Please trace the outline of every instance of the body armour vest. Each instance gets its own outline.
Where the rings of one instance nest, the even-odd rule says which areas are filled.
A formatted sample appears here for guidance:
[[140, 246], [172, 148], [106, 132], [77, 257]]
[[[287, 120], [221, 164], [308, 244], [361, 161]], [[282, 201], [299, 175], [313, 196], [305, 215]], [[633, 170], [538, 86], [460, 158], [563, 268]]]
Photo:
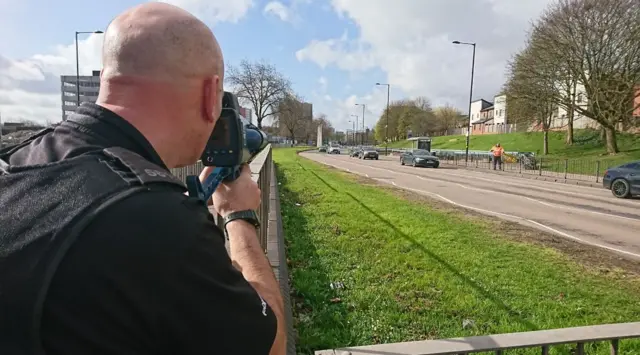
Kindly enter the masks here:
[[115, 203], [133, 194], [152, 189], [168, 189], [186, 191], [185, 184], [166, 170], [123, 148], [114, 147], [43, 165], [10, 167], [5, 156], [0, 157], [0, 354], [15, 355], [27, 355], [44, 354], [41, 343], [40, 332], [42, 309], [49, 286], [57, 267], [78, 236], [96, 215]]

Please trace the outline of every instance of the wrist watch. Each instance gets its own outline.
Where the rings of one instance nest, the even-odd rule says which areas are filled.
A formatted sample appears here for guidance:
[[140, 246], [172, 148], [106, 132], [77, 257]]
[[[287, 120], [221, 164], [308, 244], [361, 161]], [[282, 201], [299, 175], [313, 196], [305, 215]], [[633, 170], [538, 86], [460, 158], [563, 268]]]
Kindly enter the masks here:
[[230, 213], [223, 218], [223, 228], [225, 233], [228, 237], [227, 227], [226, 229], [227, 224], [233, 221], [238, 220], [243, 220], [253, 225], [256, 229], [260, 226], [260, 222], [256, 212], [253, 210], [244, 210], [242, 211], [238, 211]]

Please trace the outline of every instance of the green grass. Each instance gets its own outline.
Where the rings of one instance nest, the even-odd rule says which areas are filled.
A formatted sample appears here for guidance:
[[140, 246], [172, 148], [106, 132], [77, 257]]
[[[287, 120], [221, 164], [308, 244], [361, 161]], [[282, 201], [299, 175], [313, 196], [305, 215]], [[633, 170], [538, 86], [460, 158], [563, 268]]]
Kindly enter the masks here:
[[[640, 281], [614, 272], [607, 276], [577, 264], [553, 249], [514, 241], [495, 234], [488, 225], [455, 213], [432, 209], [420, 203], [403, 200], [390, 191], [366, 184], [350, 175], [332, 170], [298, 156], [295, 149], [275, 149], [274, 154], [280, 186], [282, 212], [292, 279], [292, 296], [299, 354], [311, 354], [315, 351], [335, 347], [501, 333], [597, 324], [634, 321], [640, 316]], [[624, 351], [640, 352], [640, 344], [631, 341], [623, 343]], [[607, 349], [604, 343], [588, 349], [589, 354], [605, 354]], [[328, 285], [336, 280], [344, 282], [345, 290], [332, 290]], [[474, 327], [463, 329], [462, 324], [467, 318], [475, 321]], [[556, 354], [570, 354], [567, 346], [554, 349]], [[515, 353], [537, 354], [539, 350], [532, 351]]]
[[[632, 160], [640, 160], [640, 135], [618, 134], [618, 145], [621, 152], [614, 156], [609, 156], [598, 132], [593, 130], [575, 130], [575, 144], [570, 146], [565, 145], [565, 132], [549, 132], [549, 159], [595, 159], [616, 164]], [[488, 150], [499, 141], [507, 151], [533, 152], [538, 155], [542, 154], [543, 144], [543, 132], [523, 132], [519, 133], [483, 135], [472, 135], [470, 139], [470, 150]], [[454, 149], [458, 150], [465, 149], [466, 141], [466, 136], [445, 136], [443, 137], [434, 137], [432, 145], [434, 149]], [[399, 141], [391, 143], [388, 147], [399, 148], [411, 147], [412, 141]]]

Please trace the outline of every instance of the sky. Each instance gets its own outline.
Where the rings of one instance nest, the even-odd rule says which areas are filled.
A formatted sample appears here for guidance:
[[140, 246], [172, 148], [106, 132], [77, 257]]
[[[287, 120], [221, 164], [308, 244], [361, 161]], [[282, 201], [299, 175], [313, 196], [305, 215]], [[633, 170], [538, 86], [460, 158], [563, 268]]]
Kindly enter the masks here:
[[[390, 100], [421, 96], [427, 97], [434, 106], [450, 104], [467, 113], [473, 47], [451, 44], [455, 40], [477, 43], [474, 97], [492, 100], [504, 83], [506, 64], [513, 54], [523, 47], [527, 29], [552, 0], [235, 0], [162, 0], [189, 11], [211, 27], [222, 48], [226, 64], [237, 64], [241, 59], [269, 61], [291, 81], [295, 92], [314, 105], [314, 115], [325, 114], [337, 130], [352, 128], [353, 115], [358, 115], [358, 127], [362, 126], [362, 107], [355, 104], [365, 104], [364, 124], [372, 128], [387, 104], [387, 87], [374, 85], [378, 82], [390, 84]], [[132, 0], [86, 1], [74, 0], [0, 0], [0, 112], [3, 122], [25, 120], [56, 122], [61, 120], [60, 75], [75, 75], [75, 31], [105, 30], [109, 22], [123, 10], [143, 2]], [[81, 76], [101, 68], [100, 54], [102, 34], [81, 34], [78, 44]]]

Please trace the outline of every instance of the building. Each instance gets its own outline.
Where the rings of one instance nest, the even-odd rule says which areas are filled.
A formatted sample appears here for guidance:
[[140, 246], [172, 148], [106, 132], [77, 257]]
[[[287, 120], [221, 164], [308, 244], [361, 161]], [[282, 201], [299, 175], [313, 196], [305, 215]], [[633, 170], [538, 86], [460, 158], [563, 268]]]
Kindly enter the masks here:
[[481, 115], [481, 111], [491, 106], [493, 106], [493, 104], [483, 99], [478, 100], [474, 101], [471, 104], [471, 108], [470, 112], [471, 116], [471, 122], [474, 123], [481, 120], [482, 119]]
[[[94, 70], [91, 76], [61, 75], [61, 90], [62, 112], [62, 119], [66, 120], [67, 116], [75, 111], [78, 106], [78, 102], [88, 102], [95, 103], [98, 96], [100, 85], [100, 71]], [[79, 81], [80, 92], [80, 96], [78, 101], [78, 93], [77, 84]]]
[[240, 111], [239, 114], [246, 118], [246, 119], [252, 123], [253, 123], [252, 114], [252, 109], [250, 108], [240, 107]]
[[640, 85], [636, 87], [636, 88], [634, 100], [634, 108], [632, 116], [636, 118], [640, 118]]
[[494, 97], [494, 106], [493, 104], [494, 110], [493, 119], [495, 124], [505, 124], [508, 122], [507, 119], [507, 95], [499, 95]]
[[306, 119], [311, 120], [313, 117], [313, 107], [312, 103], [303, 102], [302, 104], [303, 106], [303, 118]]

